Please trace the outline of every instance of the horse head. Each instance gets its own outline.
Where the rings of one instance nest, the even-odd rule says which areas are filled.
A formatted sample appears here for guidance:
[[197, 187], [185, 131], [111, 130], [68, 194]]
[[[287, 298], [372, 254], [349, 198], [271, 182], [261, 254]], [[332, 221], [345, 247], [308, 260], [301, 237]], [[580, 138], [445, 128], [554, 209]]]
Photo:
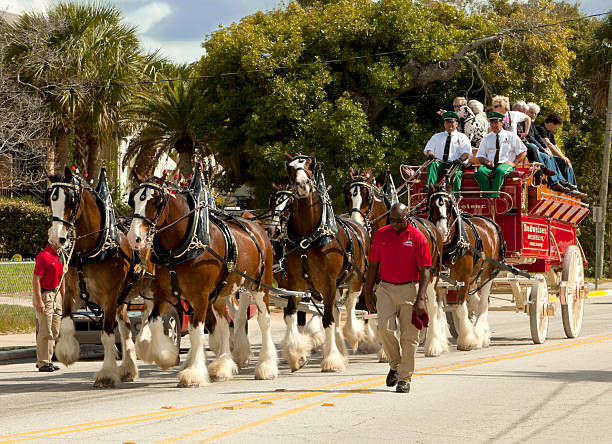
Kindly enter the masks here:
[[447, 241], [450, 236], [451, 226], [450, 219], [452, 215], [452, 208], [454, 200], [451, 194], [446, 189], [443, 184], [436, 187], [431, 183], [427, 188], [427, 207], [429, 215], [429, 219], [435, 224], [437, 229], [439, 230], [445, 241]]
[[133, 217], [127, 237], [131, 247], [137, 250], [145, 249], [149, 231], [163, 224], [166, 218], [166, 209], [169, 198], [169, 193], [166, 187], [166, 173], [161, 177], [157, 177], [153, 176], [140, 184], [131, 192], [128, 201], [129, 205], [133, 208]]
[[287, 159], [285, 164], [290, 181], [297, 194], [298, 198], [306, 198], [314, 189], [314, 176], [316, 168], [316, 160], [313, 152], [309, 155], [296, 154], [295, 156], [292, 156], [287, 153], [284, 153]]
[[290, 204], [294, 195], [290, 185], [279, 186], [272, 184], [275, 191], [269, 198], [269, 207], [272, 214], [271, 222], [268, 228], [268, 234], [271, 239], [277, 239], [282, 232], [284, 225], [288, 219], [291, 211], [291, 206]]
[[76, 221], [80, 217], [81, 211], [81, 195], [83, 187], [78, 177], [74, 175], [69, 167], [66, 168], [63, 176], [56, 175], [49, 177], [51, 183], [50, 187], [46, 190], [45, 201], [50, 205], [52, 212], [52, 222], [49, 231], [49, 242], [59, 247], [65, 246]]
[[344, 187], [344, 199], [351, 219], [362, 224], [366, 224], [372, 211], [375, 195], [374, 177], [371, 170], [357, 170], [350, 168], [349, 173], [350, 181]]

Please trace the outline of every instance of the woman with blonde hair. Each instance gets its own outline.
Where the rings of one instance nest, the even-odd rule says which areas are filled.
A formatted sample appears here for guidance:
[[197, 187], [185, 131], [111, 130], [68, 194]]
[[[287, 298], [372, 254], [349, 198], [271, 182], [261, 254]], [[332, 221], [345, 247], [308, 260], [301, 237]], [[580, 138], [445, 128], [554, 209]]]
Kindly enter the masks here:
[[[525, 137], [529, 131], [531, 124], [531, 120], [529, 116], [519, 111], [510, 111], [510, 104], [509, 97], [498, 95], [492, 98], [493, 111], [504, 114], [503, 125], [503, 129], [513, 132], [518, 135], [521, 139]], [[517, 125], [521, 122], [525, 122], [525, 127], [524, 132], [518, 134]]]

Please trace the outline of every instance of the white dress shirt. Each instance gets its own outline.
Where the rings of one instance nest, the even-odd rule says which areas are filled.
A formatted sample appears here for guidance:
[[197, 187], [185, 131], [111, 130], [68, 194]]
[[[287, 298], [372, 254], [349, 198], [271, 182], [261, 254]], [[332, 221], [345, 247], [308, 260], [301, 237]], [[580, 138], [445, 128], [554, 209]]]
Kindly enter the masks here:
[[[471, 144], [469, 139], [466, 135], [456, 130], [451, 133], [451, 143], [449, 149], [449, 154], [448, 161], [451, 162], [459, 158], [464, 154], [471, 155]], [[445, 131], [440, 133], [434, 134], [428, 142], [424, 150], [424, 154], [427, 154], [427, 151], [433, 151], [435, 158], [442, 160], [443, 158], [448, 132]]]
[[518, 123], [525, 121], [528, 116], [520, 111], [508, 111], [505, 115], [503, 122], [503, 129], [514, 132], [516, 135], [517, 131], [517, 127]]
[[[516, 133], [508, 131], [502, 129], [499, 134], [500, 148], [499, 163], [510, 162], [514, 163], [517, 156], [522, 153], [527, 151], [527, 149]], [[481, 141], [476, 157], [483, 157], [494, 163], [496, 151], [496, 135], [494, 132], [490, 132]]]

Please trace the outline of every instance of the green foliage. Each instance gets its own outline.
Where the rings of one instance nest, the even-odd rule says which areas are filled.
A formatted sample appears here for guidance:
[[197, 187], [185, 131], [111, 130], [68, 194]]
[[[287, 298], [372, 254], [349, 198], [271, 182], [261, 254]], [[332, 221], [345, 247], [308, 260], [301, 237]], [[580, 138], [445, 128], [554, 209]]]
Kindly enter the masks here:
[[[511, 29], [578, 16], [577, 9], [566, 4], [543, 0], [523, 4], [500, 1], [477, 8], [461, 9], [447, 3], [434, 1], [423, 3], [404, 0], [338, 0], [292, 3], [266, 13], [259, 12], [213, 33], [203, 44], [207, 52], [197, 66], [196, 74], [213, 77], [197, 83], [203, 99], [198, 123], [211, 151], [216, 153], [228, 171], [226, 187], [230, 188], [246, 183], [256, 187], [258, 205], [264, 203], [273, 182], [286, 182], [283, 152], [315, 153], [324, 163], [327, 182], [333, 186], [331, 195], [337, 201], [350, 166], [375, 168], [379, 172], [385, 163], [391, 163], [394, 172], [401, 163], [421, 164], [423, 146], [432, 134], [443, 129], [436, 110], [449, 107], [454, 95], [464, 95], [487, 103], [493, 94], [506, 94], [513, 100], [532, 100], [541, 104], [544, 113], [555, 110], [567, 117], [569, 113], [563, 82], [569, 75], [574, 54], [566, 44], [573, 34], [571, 27], [557, 26], [531, 33], [519, 32], [509, 33], [503, 38], [475, 48], [466, 55], [478, 69], [477, 73], [466, 63], [450, 69], [447, 78], [436, 74], [439, 60], [454, 64], [452, 58], [466, 42]], [[218, 75], [229, 72], [244, 72], [236, 76]], [[429, 65], [432, 75], [422, 70]]]
[[45, 247], [47, 239], [47, 232], [49, 227], [50, 211], [47, 207], [20, 199], [14, 199], [0, 198], [0, 256], [5, 257], [9, 257], [15, 254], [19, 254], [25, 258], [33, 258]]

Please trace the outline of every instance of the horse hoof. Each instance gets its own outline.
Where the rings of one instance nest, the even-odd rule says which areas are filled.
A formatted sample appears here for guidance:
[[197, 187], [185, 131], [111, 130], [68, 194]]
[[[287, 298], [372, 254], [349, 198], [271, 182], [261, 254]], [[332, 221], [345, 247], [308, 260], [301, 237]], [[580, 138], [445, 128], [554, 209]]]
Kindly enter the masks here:
[[134, 379], [133, 375], [122, 375], [121, 377], [121, 381], [124, 382], [133, 382], [134, 380]]
[[96, 380], [94, 384], [94, 388], [114, 388], [116, 387], [116, 383], [114, 379], [110, 378], [99, 378], [101, 379]]
[[299, 359], [297, 363], [297, 367], [295, 368], [291, 368], [292, 373], [301, 369], [308, 363], [308, 359], [305, 357], [303, 357]]

